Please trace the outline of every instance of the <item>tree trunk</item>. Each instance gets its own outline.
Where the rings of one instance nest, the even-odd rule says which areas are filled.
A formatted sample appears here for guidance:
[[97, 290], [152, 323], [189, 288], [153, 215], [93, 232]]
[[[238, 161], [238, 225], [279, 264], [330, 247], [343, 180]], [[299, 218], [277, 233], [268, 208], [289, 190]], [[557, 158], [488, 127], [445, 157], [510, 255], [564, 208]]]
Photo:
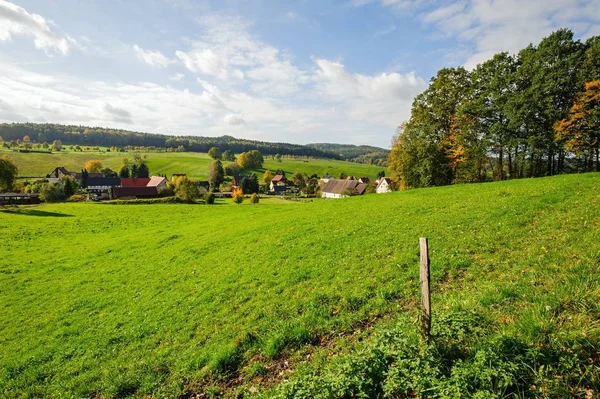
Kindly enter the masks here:
[[500, 144], [499, 153], [498, 163], [499, 169], [499, 180], [504, 180], [503, 161], [503, 144]]
[[508, 179], [514, 179], [513, 172], [512, 155], [510, 149], [507, 151], [508, 161]]

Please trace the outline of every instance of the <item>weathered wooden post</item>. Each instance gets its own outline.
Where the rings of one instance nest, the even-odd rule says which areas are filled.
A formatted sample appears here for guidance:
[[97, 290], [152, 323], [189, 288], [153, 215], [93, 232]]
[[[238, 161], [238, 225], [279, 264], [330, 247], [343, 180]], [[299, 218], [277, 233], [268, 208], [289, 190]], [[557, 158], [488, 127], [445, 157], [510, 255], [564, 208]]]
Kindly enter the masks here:
[[431, 325], [431, 308], [430, 285], [430, 261], [428, 251], [428, 238], [420, 237], [420, 275], [421, 297], [421, 303], [423, 308], [422, 331], [424, 338], [429, 340]]

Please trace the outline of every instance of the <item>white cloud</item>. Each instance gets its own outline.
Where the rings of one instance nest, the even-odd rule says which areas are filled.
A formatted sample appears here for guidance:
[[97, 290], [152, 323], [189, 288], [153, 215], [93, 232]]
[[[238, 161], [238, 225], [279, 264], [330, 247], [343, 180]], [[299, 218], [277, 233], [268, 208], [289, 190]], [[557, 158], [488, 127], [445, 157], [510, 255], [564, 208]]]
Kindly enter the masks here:
[[[421, 14], [422, 21], [427, 24], [434, 24], [446, 37], [455, 37], [472, 45], [472, 52], [464, 60], [464, 65], [468, 68], [472, 68], [489, 58], [494, 54], [503, 51], [514, 53], [531, 43], [536, 43], [553, 31], [563, 27], [573, 28], [578, 36], [587, 37], [594, 33], [593, 27], [600, 25], [600, 0], [532, 0], [525, 2], [517, 0], [461, 0], [439, 7], [431, 9]], [[587, 20], [591, 24], [582, 24], [581, 20]]]
[[136, 44], [134, 44], [133, 49], [135, 54], [139, 59], [152, 66], [162, 68], [166, 68], [169, 64], [174, 62], [163, 55], [160, 51], [146, 50], [142, 49]]
[[410, 117], [410, 106], [415, 95], [421, 92], [427, 85], [425, 81], [417, 76], [412, 72], [406, 74], [392, 73], [383, 73], [372, 76], [348, 73], [343, 64], [323, 59], [317, 59], [316, 88], [329, 101], [336, 102], [347, 111], [345, 115], [351, 120], [387, 126], [391, 129]]
[[297, 92], [301, 83], [305, 81], [304, 77], [305, 73], [292, 64], [292, 60], [278, 49], [255, 38], [247, 30], [252, 26], [247, 20], [238, 17], [215, 14], [204, 16], [198, 21], [204, 29], [204, 33], [199, 40], [190, 41], [191, 49], [187, 51], [180, 50], [175, 53], [189, 70], [195, 73], [233, 83], [249, 80], [255, 93], [262, 93], [266, 91], [275, 96], [284, 96]]
[[44, 50], [49, 54], [54, 51], [66, 55], [69, 51], [71, 46], [77, 45], [76, 41], [72, 38], [68, 36], [61, 36], [51, 30], [48, 22], [41, 16], [37, 14], [31, 14], [23, 8], [7, 1], [0, 0], [0, 41], [6, 41], [11, 39], [13, 35], [31, 36], [33, 38], [35, 47]]

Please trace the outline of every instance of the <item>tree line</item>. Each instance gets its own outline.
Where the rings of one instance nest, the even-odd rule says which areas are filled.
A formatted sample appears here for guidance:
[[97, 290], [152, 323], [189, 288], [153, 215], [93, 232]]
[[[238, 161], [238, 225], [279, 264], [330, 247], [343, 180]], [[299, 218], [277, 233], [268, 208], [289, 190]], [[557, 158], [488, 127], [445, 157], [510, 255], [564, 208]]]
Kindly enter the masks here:
[[599, 148], [600, 130], [600, 36], [593, 37], [584, 42], [574, 40], [572, 31], [562, 28], [545, 38], [536, 46], [531, 44], [513, 56], [505, 52], [497, 54], [470, 72], [462, 67], [441, 69], [431, 80], [429, 87], [413, 101], [410, 120], [399, 127], [389, 156], [388, 167], [402, 188], [421, 187], [456, 183], [544, 176], [570, 172], [600, 170]]
[[328, 151], [308, 146], [278, 142], [276, 143], [234, 138], [230, 136], [213, 137], [191, 136], [174, 136], [136, 132], [118, 129], [55, 124], [47, 123], [43, 124], [31, 123], [0, 123], [0, 136], [6, 142], [20, 142], [25, 136], [30, 137], [32, 143], [50, 143], [56, 141], [67, 144], [77, 144], [85, 146], [128, 147], [126, 146], [164, 148], [168, 150], [173, 150], [197, 152], [206, 152], [212, 147], [216, 147], [236, 153], [247, 152], [251, 150], [258, 150], [262, 153], [271, 155], [280, 154], [337, 159], [345, 159], [338, 154]]

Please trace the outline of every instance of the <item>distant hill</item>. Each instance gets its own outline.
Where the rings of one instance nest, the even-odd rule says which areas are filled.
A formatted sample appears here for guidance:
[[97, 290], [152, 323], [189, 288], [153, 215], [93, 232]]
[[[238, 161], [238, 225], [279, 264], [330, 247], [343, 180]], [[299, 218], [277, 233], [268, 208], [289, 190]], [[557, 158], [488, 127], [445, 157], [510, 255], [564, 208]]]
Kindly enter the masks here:
[[378, 165], [385, 166], [389, 152], [389, 150], [383, 148], [365, 145], [336, 144], [332, 143], [312, 143], [305, 146], [334, 154], [345, 160], [362, 163], [376, 164]]
[[[212, 137], [194, 136], [174, 136], [162, 134], [145, 133], [112, 128], [78, 126], [73, 125], [22, 123], [0, 123], [0, 135], [6, 142], [21, 140], [27, 135], [32, 141], [40, 143], [46, 142], [51, 143], [55, 140], [59, 140], [66, 144], [125, 147], [130, 146], [157, 147], [176, 148], [182, 146], [186, 151], [199, 152], [206, 152], [213, 146], [219, 147], [222, 151], [230, 150], [236, 153], [257, 149], [264, 154], [273, 155], [277, 154], [336, 159], [341, 160], [346, 159], [342, 155], [312, 146], [286, 143], [277, 143], [235, 138], [231, 136]], [[343, 149], [343, 145], [337, 145]]]

